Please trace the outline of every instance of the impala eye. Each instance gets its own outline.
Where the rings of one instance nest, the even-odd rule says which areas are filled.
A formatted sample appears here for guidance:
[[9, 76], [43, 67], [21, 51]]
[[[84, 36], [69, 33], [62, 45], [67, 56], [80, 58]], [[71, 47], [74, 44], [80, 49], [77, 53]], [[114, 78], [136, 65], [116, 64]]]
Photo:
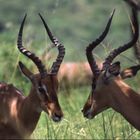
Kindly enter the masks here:
[[45, 93], [46, 92], [44, 88], [42, 87], [38, 87], [39, 92], [41, 93]]
[[40, 92], [39, 97], [42, 98], [40, 99], [44, 101], [48, 100], [49, 96], [47, 92], [47, 90], [45, 86], [39, 86], [38, 88], [39, 94]]

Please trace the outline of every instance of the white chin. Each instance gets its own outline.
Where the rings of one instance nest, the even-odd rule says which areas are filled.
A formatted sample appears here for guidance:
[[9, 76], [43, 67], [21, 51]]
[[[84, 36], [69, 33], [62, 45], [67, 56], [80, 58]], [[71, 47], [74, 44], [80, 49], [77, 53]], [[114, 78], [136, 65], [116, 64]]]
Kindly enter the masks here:
[[90, 119], [92, 119], [94, 117], [90, 114], [88, 114], [87, 118]]

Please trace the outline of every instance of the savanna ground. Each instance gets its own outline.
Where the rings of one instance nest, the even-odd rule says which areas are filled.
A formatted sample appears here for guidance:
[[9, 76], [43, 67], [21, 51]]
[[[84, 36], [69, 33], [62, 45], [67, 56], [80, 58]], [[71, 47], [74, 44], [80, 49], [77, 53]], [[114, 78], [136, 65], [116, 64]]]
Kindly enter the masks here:
[[[5, 82], [12, 83], [20, 89], [27, 95], [29, 91], [30, 85], [29, 81], [22, 76], [18, 69], [17, 65], [19, 60], [23, 61], [29, 68], [34, 69], [35, 65], [22, 55], [21, 56], [16, 48], [16, 42], [19, 26], [24, 15], [26, 12], [28, 15], [26, 25], [24, 32], [24, 46], [36, 53], [39, 57], [50, 44], [49, 40], [45, 33], [42, 23], [37, 14], [40, 12], [44, 16], [53, 32], [65, 46], [66, 50], [66, 56], [64, 60], [65, 62], [70, 61], [86, 61], [85, 52], [85, 47], [101, 33], [111, 12], [115, 7], [116, 11], [112, 24], [111, 29], [106, 39], [95, 51], [97, 60], [103, 60], [110, 50], [126, 42], [130, 39], [129, 12], [128, 7], [120, 0], [70, 0], [72, 1], [64, 0], [43, 0], [39, 1], [35, 0], [12, 0], [10, 1], [0, 0], [0, 23], [3, 27], [0, 33], [0, 65], [1, 63], [0, 72], [0, 79]], [[35, 139], [111, 139], [139, 139], [140, 133], [135, 129], [119, 114], [110, 109], [101, 113], [91, 120], [88, 120], [83, 117], [81, 110], [90, 92], [90, 84], [89, 86], [79, 87], [70, 89], [70, 94], [68, 97], [65, 90], [59, 90], [59, 100], [65, 115], [63, 120], [59, 123], [55, 123], [51, 120], [48, 117], [44, 112], [42, 114], [35, 130], [31, 137]], [[138, 63], [133, 54], [133, 50], [129, 50], [115, 60], [121, 60], [123, 67], [126, 67]], [[137, 77], [125, 81], [134, 88], [137, 92], [139, 90], [140, 77], [138, 73]], [[44, 61], [49, 66], [51, 66], [53, 59], [50, 61]], [[58, 49], [53, 49], [51, 53], [56, 55]]]

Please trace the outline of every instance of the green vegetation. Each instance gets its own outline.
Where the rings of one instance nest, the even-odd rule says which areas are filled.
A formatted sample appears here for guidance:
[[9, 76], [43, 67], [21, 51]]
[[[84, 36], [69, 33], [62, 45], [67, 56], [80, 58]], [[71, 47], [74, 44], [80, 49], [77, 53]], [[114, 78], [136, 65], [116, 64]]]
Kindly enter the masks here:
[[[111, 11], [116, 7], [116, 12], [112, 24], [111, 29], [106, 39], [95, 51], [98, 60], [102, 60], [108, 53], [112, 49], [121, 45], [129, 40], [130, 30], [128, 15], [129, 11], [126, 5], [120, 0], [49, 0], [40, 0], [42, 1], [34, 0], [0, 0], [0, 24], [4, 25], [5, 29], [0, 34], [0, 62], [1, 66], [0, 71], [0, 79], [5, 82], [12, 83], [17, 87], [27, 94], [29, 92], [30, 84], [21, 74], [18, 69], [17, 66], [19, 59], [25, 63], [30, 68], [34, 67], [33, 63], [22, 55], [21, 56], [16, 48], [16, 41], [19, 27], [22, 19], [26, 12], [28, 15], [24, 33], [24, 45], [29, 49], [35, 52], [39, 57], [50, 43], [40, 19], [37, 14], [40, 12], [48, 23], [53, 32], [66, 47], [66, 52], [65, 61], [86, 61], [85, 52], [85, 47], [101, 33], [104, 28]], [[31, 138], [44, 139], [42, 138], [55, 139], [119, 139], [138, 139], [140, 136], [139, 132], [129, 124], [117, 113], [110, 109], [100, 114], [94, 120], [86, 120], [80, 111], [84, 104], [90, 91], [90, 84], [89, 87], [80, 87], [76, 89], [71, 89], [71, 93], [68, 98], [65, 91], [60, 91], [59, 97], [60, 103], [63, 109], [65, 116], [62, 122], [58, 123], [52, 122], [45, 113], [42, 113], [41, 117], [36, 129]], [[136, 62], [131, 49], [117, 58], [123, 62], [122, 66], [134, 65]], [[139, 82], [140, 80], [139, 75], [137, 77], [127, 81], [135, 90], [139, 91]], [[58, 50], [54, 49], [54, 54], [56, 54]], [[126, 56], [130, 57], [132, 61], [128, 60]], [[43, 62], [47, 64], [48, 62]]]
[[[0, 22], [6, 26], [6, 30], [0, 34], [0, 41], [4, 42], [8, 42], [15, 43], [19, 26], [24, 15], [26, 13], [28, 14], [24, 35], [25, 45], [30, 41], [34, 42], [32, 46], [37, 52], [41, 46], [40, 50], [44, 50], [43, 46], [46, 47], [45, 42], [46, 41], [48, 45], [48, 39], [45, 33], [44, 28], [39, 18], [38, 13], [41, 13], [47, 21], [54, 34], [58, 37], [65, 46], [67, 50], [67, 56], [65, 57], [65, 61], [72, 60], [76, 61], [80, 61], [85, 60], [84, 54], [85, 46], [87, 45], [98, 36], [103, 30], [111, 12], [115, 7], [116, 11], [112, 23], [111, 29], [104, 43], [109, 46], [116, 47], [124, 43], [129, 40], [130, 31], [129, 27], [129, 18], [128, 20], [129, 11], [126, 4], [120, 0], [112, 1], [114, 0], [105, 0], [107, 1], [99, 0], [70, 0], [72, 1], [64, 0], [44, 0], [40, 1], [34, 0], [23, 0], [25, 1], [18, 0], [14, 0], [10, 1], [0, 0], [1, 4], [0, 5]], [[102, 47], [98, 47], [95, 51], [99, 53], [97, 54], [102, 54]], [[76, 53], [78, 55], [72, 55]]]

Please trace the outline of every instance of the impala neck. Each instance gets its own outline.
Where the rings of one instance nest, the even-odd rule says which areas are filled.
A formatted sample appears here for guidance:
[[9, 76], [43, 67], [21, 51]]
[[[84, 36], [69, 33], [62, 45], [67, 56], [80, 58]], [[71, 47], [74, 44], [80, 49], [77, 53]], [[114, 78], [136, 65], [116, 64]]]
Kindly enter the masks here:
[[24, 126], [20, 129], [22, 130], [21, 132], [23, 135], [23, 131], [26, 135], [30, 135], [34, 130], [36, 126], [42, 111], [41, 109], [39, 100], [37, 96], [36, 89], [35, 91], [34, 87], [32, 87], [29, 95], [26, 97], [25, 98], [22, 103], [19, 110], [20, 110], [19, 113], [19, 120], [21, 124], [21, 126]]
[[126, 84], [119, 78], [118, 79], [114, 81], [116, 82], [111, 84], [117, 84], [117, 86], [115, 86], [114, 91], [112, 87], [113, 93], [112, 95], [111, 93], [111, 103], [110, 103], [112, 108], [123, 115], [126, 119], [129, 122], [135, 127], [139, 130], [140, 130], [140, 95], [134, 91]]

